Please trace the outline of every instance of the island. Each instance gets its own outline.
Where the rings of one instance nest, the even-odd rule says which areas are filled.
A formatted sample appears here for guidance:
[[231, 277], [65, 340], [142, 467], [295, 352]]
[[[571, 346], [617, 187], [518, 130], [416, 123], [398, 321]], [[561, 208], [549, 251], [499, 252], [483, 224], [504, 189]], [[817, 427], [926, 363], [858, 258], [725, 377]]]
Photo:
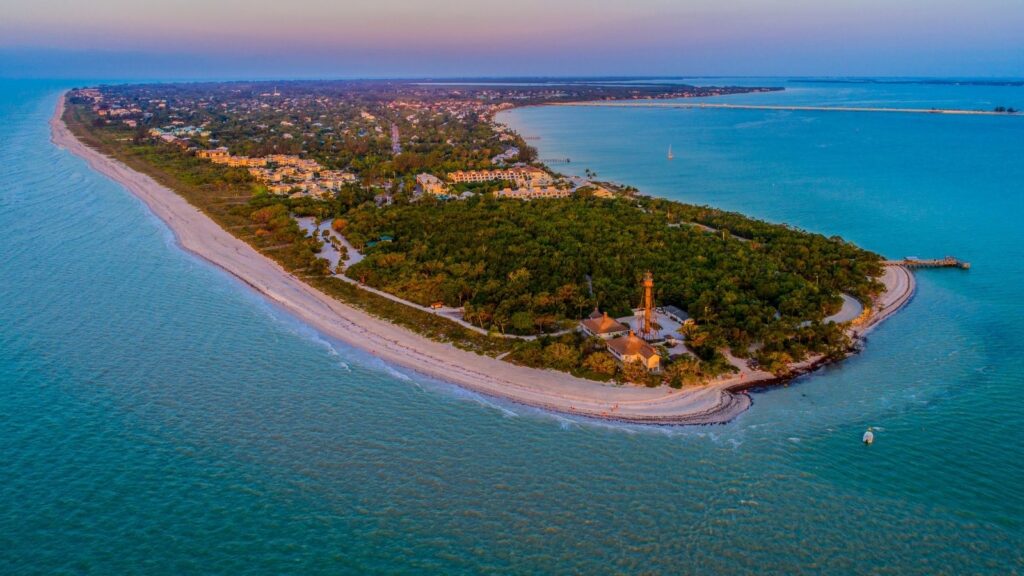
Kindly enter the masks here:
[[549, 80], [516, 82], [340, 81], [245, 82], [102, 86], [71, 89], [60, 99], [51, 125], [54, 140], [142, 199], [174, 232], [180, 245], [227, 271], [328, 336], [373, 353], [388, 362], [488, 395], [551, 411], [634, 423], [695, 424], [727, 422], [751, 405], [747, 389], [783, 382], [856, 352], [865, 332], [909, 301], [915, 285], [908, 268], [842, 240], [729, 212], [651, 197], [627, 185], [571, 173], [571, 159], [542, 161], [526, 137], [495, 120], [496, 113], [517, 106], [629, 100], [666, 100], [772, 90], [765, 88]]

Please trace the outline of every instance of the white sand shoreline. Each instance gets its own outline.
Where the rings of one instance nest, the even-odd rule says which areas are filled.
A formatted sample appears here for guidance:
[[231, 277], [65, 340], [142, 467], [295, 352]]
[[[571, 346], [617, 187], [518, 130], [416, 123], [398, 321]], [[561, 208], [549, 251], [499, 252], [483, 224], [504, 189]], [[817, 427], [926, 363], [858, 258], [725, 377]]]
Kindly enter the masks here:
[[[53, 143], [84, 159], [95, 170], [119, 183], [148, 206], [173, 232], [179, 246], [230, 273], [324, 335], [369, 352], [390, 363], [490, 396], [554, 412], [633, 423], [664, 424], [706, 424], [727, 422], [751, 406], [749, 395], [735, 391], [779, 381], [769, 373], [746, 370], [734, 378], [681, 390], [604, 384], [579, 378], [564, 373], [518, 366], [428, 339], [333, 298], [309, 286], [224, 229], [169, 188], [78, 141], [62, 120], [65, 97], [61, 95], [50, 123]], [[913, 276], [903, 267], [891, 266], [883, 279], [889, 288], [880, 300], [882, 308], [869, 325], [869, 328], [895, 312], [910, 299], [914, 288]], [[797, 370], [809, 371], [821, 363], [808, 362]]]

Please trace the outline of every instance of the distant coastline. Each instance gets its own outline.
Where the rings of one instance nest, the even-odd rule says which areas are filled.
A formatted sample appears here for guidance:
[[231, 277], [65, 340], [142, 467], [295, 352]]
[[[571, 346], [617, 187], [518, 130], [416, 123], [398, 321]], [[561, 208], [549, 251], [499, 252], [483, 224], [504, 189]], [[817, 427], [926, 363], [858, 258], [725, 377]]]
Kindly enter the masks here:
[[[752, 404], [744, 390], [777, 384], [817, 369], [828, 362], [819, 356], [793, 366], [793, 373], [781, 378], [767, 372], [746, 368], [736, 376], [680, 390], [665, 387], [655, 388], [610, 385], [574, 377], [566, 373], [524, 367], [458, 349], [452, 345], [434, 341], [376, 317], [316, 290], [225, 230], [169, 188], [86, 145], [75, 136], [63, 120], [66, 93], [61, 95], [50, 123], [53, 143], [84, 159], [95, 170], [124, 186], [169, 226], [181, 247], [229, 272], [277, 304], [326, 335], [369, 352], [387, 361], [489, 396], [558, 413], [640, 424], [711, 424], [728, 422]], [[891, 265], [881, 279], [887, 290], [875, 301], [870, 321], [851, 333], [855, 340], [863, 340], [864, 334], [904, 306], [914, 296], [914, 276], [903, 266]]]
[[708, 109], [822, 112], [913, 114], [960, 115], [975, 116], [1022, 116], [1015, 109], [983, 110], [928, 108], [855, 107], [851, 106], [827, 106], [752, 104], [661, 102], [650, 100], [646, 101], [636, 100], [634, 101], [600, 101], [553, 103], [547, 105], [555, 106], [584, 107], [643, 108]]
[[848, 78], [796, 78], [788, 81], [794, 83], [853, 84], [907, 85], [940, 85], [963, 86], [996, 86], [1019, 87], [1024, 86], [1024, 80], [1012, 79], [1001, 80], [997, 79], [904, 79]]

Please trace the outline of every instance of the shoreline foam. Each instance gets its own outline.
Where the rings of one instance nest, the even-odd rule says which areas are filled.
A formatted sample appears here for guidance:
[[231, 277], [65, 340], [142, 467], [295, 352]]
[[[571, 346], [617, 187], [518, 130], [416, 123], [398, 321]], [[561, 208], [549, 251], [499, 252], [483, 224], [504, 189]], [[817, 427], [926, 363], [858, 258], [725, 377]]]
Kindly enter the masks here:
[[[179, 247], [225, 270], [322, 334], [368, 352], [386, 361], [485, 395], [558, 413], [638, 424], [714, 424], [728, 422], [751, 406], [751, 398], [742, 391], [778, 384], [814, 370], [827, 362], [818, 357], [795, 366], [793, 374], [781, 378], [766, 372], [744, 369], [738, 376], [679, 391], [665, 386], [655, 388], [597, 383], [560, 372], [523, 367], [469, 352], [429, 339], [319, 292], [229, 233], [171, 189], [80, 142], [62, 120], [66, 93], [61, 94], [50, 122], [52, 143], [85, 160], [90, 167], [124, 187], [141, 201], [172, 230]], [[914, 293], [914, 277], [905, 267], [889, 266], [883, 279], [888, 289], [876, 305], [877, 312], [857, 338], [906, 304]]]

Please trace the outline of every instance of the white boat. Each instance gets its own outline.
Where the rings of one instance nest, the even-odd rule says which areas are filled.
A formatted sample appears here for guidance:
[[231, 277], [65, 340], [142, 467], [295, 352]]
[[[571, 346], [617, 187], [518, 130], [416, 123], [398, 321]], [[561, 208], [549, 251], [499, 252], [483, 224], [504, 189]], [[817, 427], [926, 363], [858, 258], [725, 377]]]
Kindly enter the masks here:
[[668, 149], [667, 158], [669, 160], [670, 160], [674, 159], [674, 155], [672, 150], [672, 146], [670, 145]]
[[869, 445], [873, 443], [874, 439], [874, 435], [870, 426], [864, 434], [862, 439], [864, 443]]

